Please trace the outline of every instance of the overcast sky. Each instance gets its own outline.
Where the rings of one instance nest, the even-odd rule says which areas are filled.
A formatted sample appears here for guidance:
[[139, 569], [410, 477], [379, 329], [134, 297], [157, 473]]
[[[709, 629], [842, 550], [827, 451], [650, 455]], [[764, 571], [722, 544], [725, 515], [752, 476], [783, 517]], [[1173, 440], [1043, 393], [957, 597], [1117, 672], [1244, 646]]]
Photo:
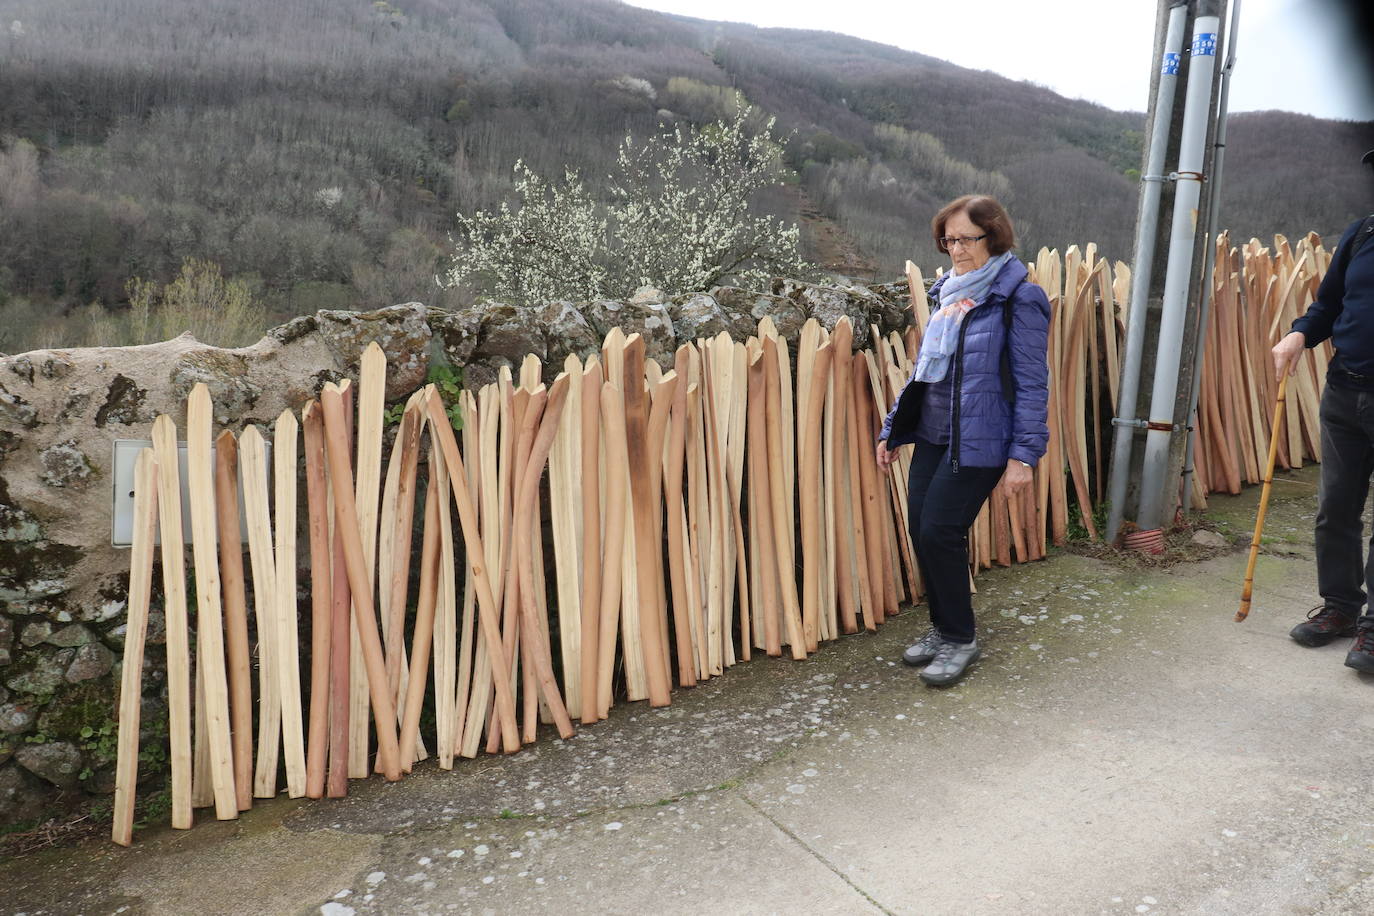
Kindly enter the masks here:
[[[968, 67], [993, 70], [1012, 78], [1042, 84], [1065, 96], [1093, 100], [1114, 109], [1145, 111], [1152, 64], [1155, 0], [1075, 0], [946, 0], [918, 2], [883, 0], [625, 0], [631, 5], [706, 19], [745, 22], [753, 25], [834, 31], [905, 48]], [[1350, 62], [1368, 51], [1343, 12], [1341, 0], [1243, 0], [1230, 98], [1230, 111], [1278, 109], [1332, 118], [1374, 120], [1374, 92], [1362, 68]]]

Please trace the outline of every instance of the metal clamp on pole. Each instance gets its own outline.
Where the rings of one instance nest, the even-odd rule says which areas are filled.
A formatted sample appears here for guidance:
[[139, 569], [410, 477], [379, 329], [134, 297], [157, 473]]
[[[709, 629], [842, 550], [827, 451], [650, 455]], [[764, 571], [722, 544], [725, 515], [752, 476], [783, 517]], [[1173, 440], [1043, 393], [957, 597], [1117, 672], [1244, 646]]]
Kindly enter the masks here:
[[1176, 181], [1185, 179], [1194, 180], [1200, 182], [1204, 182], [1207, 180], [1205, 175], [1201, 172], [1195, 171], [1177, 171], [1170, 173], [1170, 179]]
[[1162, 184], [1174, 180], [1174, 176], [1172, 175], [1146, 175], [1141, 177], [1141, 181], [1146, 182], [1153, 182]]
[[1128, 419], [1119, 417], [1115, 417], [1110, 421], [1113, 426], [1125, 427], [1137, 429], [1147, 429], [1148, 425], [1146, 421], [1137, 419]]

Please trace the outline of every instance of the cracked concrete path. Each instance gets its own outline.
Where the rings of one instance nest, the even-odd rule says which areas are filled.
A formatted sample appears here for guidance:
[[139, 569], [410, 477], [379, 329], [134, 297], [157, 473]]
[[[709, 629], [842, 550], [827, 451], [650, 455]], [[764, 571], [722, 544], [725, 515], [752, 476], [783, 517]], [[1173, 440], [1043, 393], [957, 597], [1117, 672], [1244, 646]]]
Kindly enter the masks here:
[[1276, 482], [1249, 622], [1233, 623], [1258, 492], [1214, 500], [1208, 517], [1238, 543], [1235, 552], [1169, 569], [1125, 567], [1074, 555], [979, 576], [977, 605], [987, 653], [967, 681], [949, 690], [925, 689], [896, 659], [924, 628], [923, 609], [909, 609], [876, 634], [843, 638], [803, 664], [767, 658], [744, 664], [659, 711], [631, 704], [567, 743], [548, 737], [516, 757], [459, 761], [451, 773], [426, 763], [401, 784], [355, 783], [345, 801], [263, 803], [236, 822], [138, 832], [129, 851], [98, 842], [0, 864], [0, 911], [30, 913], [832, 913], [957, 914], [1300, 913], [1330, 915], [1374, 912], [1374, 819], [1362, 797], [1374, 712], [1374, 681], [1343, 667], [1346, 642], [1311, 651], [1292, 643], [1286, 632], [1315, 601], [1311, 541], [1315, 468]]

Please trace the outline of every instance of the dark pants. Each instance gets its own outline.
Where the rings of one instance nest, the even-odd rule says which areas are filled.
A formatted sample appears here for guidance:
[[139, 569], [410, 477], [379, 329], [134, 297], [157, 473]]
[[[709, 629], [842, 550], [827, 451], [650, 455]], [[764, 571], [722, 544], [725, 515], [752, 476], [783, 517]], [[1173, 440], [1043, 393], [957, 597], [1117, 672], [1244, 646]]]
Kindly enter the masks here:
[[1366, 602], [1366, 589], [1374, 586], [1374, 550], [1365, 551], [1362, 517], [1374, 467], [1374, 392], [1351, 390], [1329, 382], [1324, 389], [1320, 406], [1322, 455], [1318, 511], [1315, 527], [1315, 542], [1319, 593], [1325, 605], [1353, 616], [1360, 613]]
[[931, 623], [946, 640], [958, 643], [971, 643], [975, 636], [975, 624], [971, 601], [967, 532], [982, 506], [1003, 474], [1004, 467], [961, 467], [956, 475], [951, 466], [948, 447], [917, 443], [909, 474], [909, 525], [919, 569], [924, 582]]

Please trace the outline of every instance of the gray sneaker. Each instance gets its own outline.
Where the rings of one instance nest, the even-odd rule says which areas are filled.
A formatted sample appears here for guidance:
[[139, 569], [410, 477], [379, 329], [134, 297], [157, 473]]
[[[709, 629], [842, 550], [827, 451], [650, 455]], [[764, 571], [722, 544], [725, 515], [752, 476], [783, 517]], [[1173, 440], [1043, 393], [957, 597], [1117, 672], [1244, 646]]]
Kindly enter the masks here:
[[926, 665], [934, 659], [943, 640], [938, 631], [932, 627], [921, 639], [905, 650], [902, 659], [905, 664], [918, 667]]
[[948, 686], [963, 677], [967, 670], [981, 655], [981, 650], [976, 641], [966, 644], [942, 642], [930, 663], [919, 674], [920, 679], [928, 685], [937, 686]]

